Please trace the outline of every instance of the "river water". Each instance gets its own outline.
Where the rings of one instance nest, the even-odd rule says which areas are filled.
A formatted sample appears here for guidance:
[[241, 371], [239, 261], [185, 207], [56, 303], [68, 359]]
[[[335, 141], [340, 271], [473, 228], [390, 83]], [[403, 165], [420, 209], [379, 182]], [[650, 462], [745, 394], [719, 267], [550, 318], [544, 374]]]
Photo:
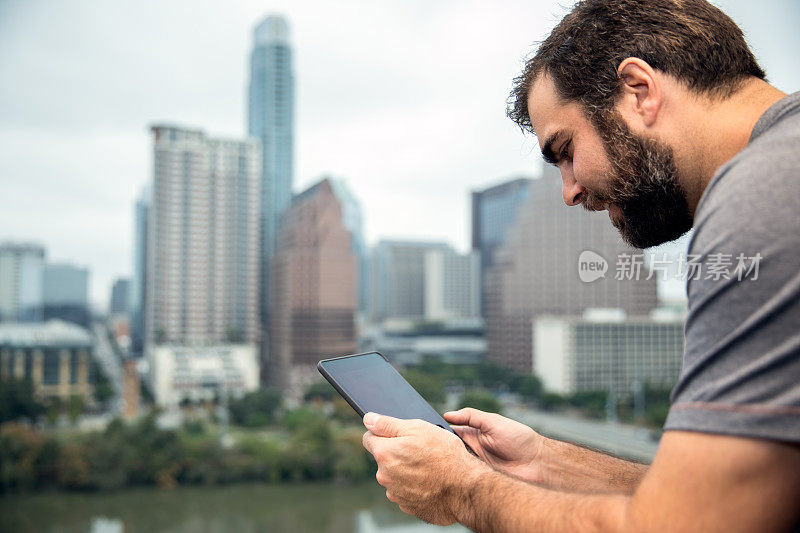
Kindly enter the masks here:
[[79, 532], [83, 533], [178, 532], [370, 533], [459, 533], [467, 530], [458, 526], [443, 528], [430, 525], [404, 514], [393, 504], [385, 499], [384, 489], [373, 483], [354, 485], [311, 484], [281, 485], [251, 484], [220, 487], [185, 487], [169, 490], [148, 488], [106, 493], [72, 493], [58, 492], [28, 495], [0, 496], [0, 532]]

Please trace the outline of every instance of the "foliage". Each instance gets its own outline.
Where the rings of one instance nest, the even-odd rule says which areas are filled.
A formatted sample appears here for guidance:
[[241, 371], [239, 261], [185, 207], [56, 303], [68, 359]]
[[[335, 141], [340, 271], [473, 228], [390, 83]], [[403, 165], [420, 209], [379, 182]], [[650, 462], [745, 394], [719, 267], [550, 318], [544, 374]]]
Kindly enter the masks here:
[[318, 381], [309, 386], [304, 396], [305, 401], [312, 401], [316, 400], [325, 401], [332, 401], [340, 396], [335, 389], [326, 381]]
[[492, 413], [501, 413], [502, 409], [502, 406], [498, 399], [492, 394], [488, 392], [479, 390], [472, 390], [467, 392], [460, 398], [458, 408], [469, 407]]
[[114, 393], [113, 388], [110, 381], [97, 362], [93, 361], [91, 369], [91, 373], [94, 384], [94, 396], [96, 401], [102, 404], [106, 404], [107, 401], [113, 397]]
[[274, 389], [267, 388], [263, 388], [247, 394], [239, 399], [231, 400], [229, 406], [230, 415], [233, 423], [249, 427], [259, 427], [271, 424], [275, 419], [276, 412], [280, 407], [282, 403], [282, 397], [280, 392]]
[[412, 369], [408, 369], [403, 374], [405, 378], [417, 392], [419, 392], [435, 409], [439, 409], [444, 405], [446, 397], [445, 398], [444, 381], [440, 376], [430, 375], [418, 370]]
[[22, 380], [12, 379], [3, 381], [0, 385], [0, 423], [12, 420], [27, 419], [34, 421], [45, 411], [45, 407], [36, 400], [32, 383], [28, 380]]

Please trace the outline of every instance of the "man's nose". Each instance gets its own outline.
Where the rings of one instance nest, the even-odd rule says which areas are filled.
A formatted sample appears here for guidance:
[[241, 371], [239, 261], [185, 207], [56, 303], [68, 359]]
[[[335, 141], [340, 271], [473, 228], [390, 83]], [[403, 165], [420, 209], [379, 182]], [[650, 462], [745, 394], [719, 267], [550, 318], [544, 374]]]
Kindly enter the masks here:
[[562, 183], [563, 181], [562, 191], [563, 199], [566, 205], [571, 206], [579, 205], [583, 199], [586, 193], [586, 189], [582, 186], [570, 175], [562, 171]]

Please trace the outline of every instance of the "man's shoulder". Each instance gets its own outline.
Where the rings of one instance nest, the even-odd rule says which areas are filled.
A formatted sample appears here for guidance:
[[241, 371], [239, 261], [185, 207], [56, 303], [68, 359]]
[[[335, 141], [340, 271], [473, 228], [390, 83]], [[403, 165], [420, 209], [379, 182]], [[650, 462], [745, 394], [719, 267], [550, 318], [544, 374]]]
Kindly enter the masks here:
[[705, 191], [695, 217], [695, 232], [698, 236], [710, 231], [715, 241], [721, 232], [733, 238], [762, 235], [766, 233], [790, 231], [800, 232], [800, 218], [797, 214], [800, 203], [800, 113], [785, 118], [761, 134], [739, 153], [719, 169]]

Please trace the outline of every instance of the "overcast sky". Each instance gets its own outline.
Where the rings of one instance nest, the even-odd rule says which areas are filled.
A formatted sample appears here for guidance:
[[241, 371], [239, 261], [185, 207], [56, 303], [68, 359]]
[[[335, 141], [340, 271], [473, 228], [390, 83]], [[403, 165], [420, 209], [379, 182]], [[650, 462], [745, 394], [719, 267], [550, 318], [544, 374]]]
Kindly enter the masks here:
[[[523, 58], [566, 11], [555, 1], [374, 0], [302, 1], [56, 1], [0, 0], [0, 238], [44, 243], [50, 260], [71, 262], [91, 268], [91, 300], [105, 309], [113, 278], [132, 273], [133, 204], [142, 186], [152, 179], [152, 148], [147, 125], [164, 120], [203, 129], [211, 136], [243, 137], [246, 131], [246, 89], [253, 26], [266, 14], [283, 13], [290, 21], [296, 85], [295, 190], [299, 192], [327, 173], [346, 180], [362, 204], [368, 243], [387, 237], [443, 239], [466, 251], [469, 240], [469, 191], [522, 174], [537, 175], [541, 163], [533, 139], [523, 137], [505, 115], [504, 102]], [[741, 25], [772, 82], [787, 93], [800, 90], [799, 36], [800, 4], [795, 0], [772, 1], [728, 0], [717, 3]]]

